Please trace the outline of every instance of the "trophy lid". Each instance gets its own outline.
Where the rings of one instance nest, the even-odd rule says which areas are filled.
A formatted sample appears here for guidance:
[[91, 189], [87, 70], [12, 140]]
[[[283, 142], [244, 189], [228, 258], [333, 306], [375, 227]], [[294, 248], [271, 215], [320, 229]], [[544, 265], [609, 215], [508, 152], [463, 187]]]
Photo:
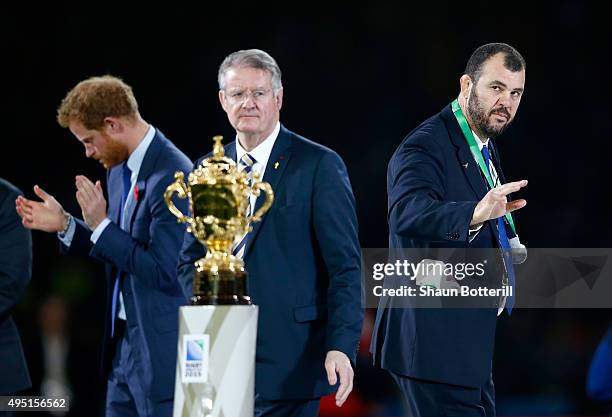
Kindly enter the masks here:
[[218, 135], [213, 137], [214, 142], [212, 155], [202, 160], [198, 167], [189, 176], [189, 183], [192, 185], [196, 184], [227, 183], [233, 183], [244, 176], [238, 172], [235, 161], [225, 155], [225, 151], [222, 142], [223, 136]]
[[217, 135], [213, 137], [214, 144], [213, 147], [213, 156], [217, 159], [224, 157], [224, 148], [222, 144], [223, 136], [219, 135]]

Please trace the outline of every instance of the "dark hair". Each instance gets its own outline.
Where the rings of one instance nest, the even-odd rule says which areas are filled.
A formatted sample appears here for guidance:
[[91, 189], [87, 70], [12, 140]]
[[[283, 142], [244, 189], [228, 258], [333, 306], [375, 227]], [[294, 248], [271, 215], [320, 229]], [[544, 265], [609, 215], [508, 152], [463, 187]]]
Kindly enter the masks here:
[[504, 64], [505, 68], [513, 72], [524, 70], [526, 66], [525, 60], [522, 56], [516, 49], [509, 45], [504, 43], [490, 43], [481, 46], [474, 51], [468, 61], [464, 72], [471, 78], [474, 83], [477, 83], [482, 71], [482, 65], [490, 58], [499, 53], [504, 53]]

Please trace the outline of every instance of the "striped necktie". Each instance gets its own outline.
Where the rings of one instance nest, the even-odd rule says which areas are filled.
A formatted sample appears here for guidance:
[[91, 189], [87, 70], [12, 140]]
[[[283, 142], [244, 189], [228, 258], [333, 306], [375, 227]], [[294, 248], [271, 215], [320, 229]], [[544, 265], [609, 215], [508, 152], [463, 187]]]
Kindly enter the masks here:
[[[247, 176], [248, 183], [249, 187], [252, 187], [253, 181], [253, 165], [258, 162], [251, 156], [246, 152], [239, 161], [238, 166], [239, 171], [243, 171]], [[245, 247], [247, 240], [248, 232], [246, 232], [241, 238], [239, 242], [235, 245], [232, 252], [236, 256], [242, 259], [244, 255]], [[245, 214], [247, 217], [251, 215], [253, 210], [253, 206], [251, 196], [249, 198], [247, 209]]]
[[[502, 252], [507, 273], [509, 285], [512, 289], [512, 295], [507, 298], [506, 301], [505, 306], [509, 314], [511, 314], [514, 303], [515, 277], [513, 267], [510, 243], [508, 238], [504, 220], [504, 216], [502, 216], [497, 219], [497, 225], [500, 248]], [[486, 145], [484, 145], [481, 151], [488, 170], [492, 175], [492, 170], [490, 166], [490, 154]]]

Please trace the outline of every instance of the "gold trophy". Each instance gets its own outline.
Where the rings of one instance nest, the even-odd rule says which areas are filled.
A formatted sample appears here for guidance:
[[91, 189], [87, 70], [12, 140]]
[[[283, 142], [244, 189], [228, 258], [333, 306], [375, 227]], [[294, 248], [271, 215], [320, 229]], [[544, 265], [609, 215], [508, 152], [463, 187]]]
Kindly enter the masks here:
[[[193, 296], [190, 302], [195, 305], [214, 305], [251, 304], [247, 283], [247, 273], [242, 259], [232, 254], [233, 247], [251, 230], [251, 224], [260, 220], [264, 213], [271, 207], [273, 200], [273, 192], [269, 183], [260, 181], [257, 175], [253, 173], [252, 182], [244, 171], [238, 171], [236, 163], [225, 155], [221, 136], [214, 136], [213, 156], [204, 159], [196, 169], [188, 175], [188, 185], [184, 184], [184, 172], [176, 171], [175, 182], [168, 186], [163, 196], [169, 209], [181, 223], [188, 223], [187, 231], [193, 234], [199, 242], [206, 246], [207, 250], [206, 256], [195, 262], [196, 270], [193, 279]], [[192, 217], [185, 216], [172, 202], [172, 197], [175, 192], [182, 199], [188, 197]], [[261, 191], [265, 192], [266, 198], [261, 207], [251, 216], [248, 212], [250, 195], [259, 196]]]

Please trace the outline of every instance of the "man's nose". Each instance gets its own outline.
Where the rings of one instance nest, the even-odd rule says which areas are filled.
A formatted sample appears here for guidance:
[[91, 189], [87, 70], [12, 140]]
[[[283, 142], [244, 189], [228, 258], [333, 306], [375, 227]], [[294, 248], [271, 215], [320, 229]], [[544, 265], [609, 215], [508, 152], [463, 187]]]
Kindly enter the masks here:
[[512, 95], [511, 97], [512, 92], [510, 91], [504, 91], [499, 97], [498, 104], [502, 105], [504, 108], [509, 109], [512, 105]]
[[242, 103], [242, 107], [245, 108], [249, 109], [255, 107], [255, 100], [253, 99], [253, 95], [249, 92], [247, 93], [245, 93], [245, 98], [244, 98]]

